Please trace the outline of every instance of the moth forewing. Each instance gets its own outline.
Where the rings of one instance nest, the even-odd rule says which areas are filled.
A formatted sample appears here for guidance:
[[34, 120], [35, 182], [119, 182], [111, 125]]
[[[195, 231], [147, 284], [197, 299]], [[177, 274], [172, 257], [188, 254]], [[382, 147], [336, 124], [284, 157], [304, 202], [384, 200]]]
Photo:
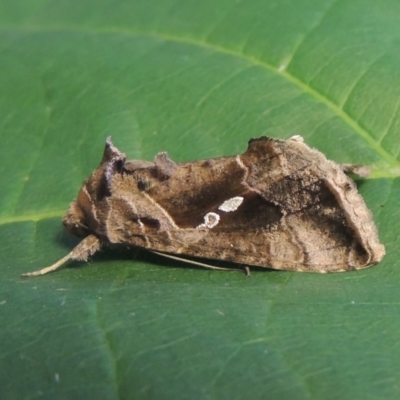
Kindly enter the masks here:
[[264, 137], [250, 140], [247, 151], [241, 155], [178, 164], [172, 161], [165, 152], [157, 154], [154, 162], [133, 160], [129, 162], [108, 138], [101, 163], [84, 184], [63, 219], [65, 225], [71, 233], [87, 237], [68, 255], [49, 268], [23, 276], [36, 276], [58, 269], [62, 263], [70, 259], [85, 260], [104, 244], [111, 243], [144, 248], [156, 252], [223, 260], [245, 265], [295, 271], [320, 272], [338, 272], [364, 268], [379, 262], [385, 254], [384, 246], [379, 241], [376, 227], [371, 214], [352, 180], [345, 174], [344, 169], [354, 172], [349, 166], [343, 167], [329, 160], [320, 152], [308, 147], [300, 136], [295, 136], [287, 141]]

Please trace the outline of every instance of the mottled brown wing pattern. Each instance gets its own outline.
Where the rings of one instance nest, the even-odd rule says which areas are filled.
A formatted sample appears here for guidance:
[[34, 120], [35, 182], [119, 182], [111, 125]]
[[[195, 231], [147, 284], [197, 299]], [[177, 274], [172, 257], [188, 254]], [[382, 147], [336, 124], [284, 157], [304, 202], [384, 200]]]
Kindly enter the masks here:
[[212, 259], [226, 260], [236, 263], [294, 271], [331, 272], [363, 268], [379, 262], [385, 253], [384, 247], [380, 244], [372, 216], [358, 192], [354, 183], [344, 172], [342, 167], [326, 158], [322, 153], [308, 147], [298, 135], [286, 141], [264, 137], [250, 141], [247, 151], [243, 155], [176, 164], [164, 153], [159, 153], [153, 163], [135, 160], [129, 161], [108, 139], [102, 162], [85, 183], [64, 218], [65, 225], [72, 233], [88, 237], [82, 243], [78, 255], [71, 252], [70, 258], [85, 259], [85, 248], [88, 255], [107, 242], [141, 247], [156, 251]]
[[[141, 233], [133, 238], [129, 237], [132, 229], [120, 228], [121, 233], [129, 232], [119, 240], [155, 250], [279, 269], [326, 272], [356, 269], [375, 263], [382, 253], [372, 218], [354, 184], [344, 173], [340, 166], [329, 161], [320, 153], [307, 147], [298, 137], [289, 141], [272, 140], [264, 138], [250, 142], [249, 149], [241, 156], [221, 158], [176, 165], [171, 175], [160, 180], [147, 178], [148, 171], [136, 175], [136, 181], [146, 182], [141, 193], [149, 204], [143, 211], [151, 209], [150, 214], [155, 215], [155, 206], [163, 211], [170, 227], [158, 225], [150, 219], [143, 221], [143, 216], [138, 218], [142, 221]], [[129, 208], [128, 204], [134, 204], [137, 193], [126, 203], [124, 209]], [[357, 208], [358, 221], [354, 221], [352, 205]], [[113, 191], [116, 198], [121, 191], [119, 186]], [[115, 223], [130, 218], [117, 216]], [[229, 208], [229, 200], [236, 204]], [[367, 235], [363, 235], [363, 230], [368, 230]]]

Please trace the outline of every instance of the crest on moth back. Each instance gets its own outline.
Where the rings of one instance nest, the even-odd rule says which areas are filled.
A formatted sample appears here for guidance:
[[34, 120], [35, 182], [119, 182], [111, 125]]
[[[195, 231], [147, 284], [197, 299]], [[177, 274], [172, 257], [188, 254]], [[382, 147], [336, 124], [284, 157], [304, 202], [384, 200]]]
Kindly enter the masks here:
[[158, 154], [153, 162], [134, 160], [129, 162], [108, 138], [101, 163], [84, 184], [62, 221], [71, 233], [85, 238], [71, 253], [52, 266], [26, 276], [39, 275], [58, 269], [67, 259], [85, 260], [104, 244], [112, 243], [144, 248], [157, 252], [228, 261], [245, 265], [295, 271], [332, 272], [360, 269], [378, 263], [385, 254], [384, 246], [379, 243], [377, 231], [370, 212], [352, 180], [344, 173], [344, 167], [329, 160], [320, 152], [308, 147], [300, 136], [295, 136], [287, 141], [264, 137], [250, 140], [247, 151], [241, 155], [175, 164], [164, 152]]

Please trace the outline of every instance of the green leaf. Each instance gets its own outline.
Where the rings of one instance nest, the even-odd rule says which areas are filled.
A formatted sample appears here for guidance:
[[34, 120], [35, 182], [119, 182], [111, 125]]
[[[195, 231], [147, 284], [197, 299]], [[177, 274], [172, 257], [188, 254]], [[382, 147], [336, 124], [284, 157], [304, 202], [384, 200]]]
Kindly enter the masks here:
[[[0, 399], [277, 399], [398, 399], [400, 395], [399, 299], [400, 261], [399, 199], [400, 195], [400, 68], [400, 3], [395, 0], [376, 1], [368, 0], [245, 0], [136, 0], [132, 1], [82, 0], [1, 0], [0, 5], [0, 156], [1, 162], [0, 231], [1, 268], [0, 295]], [[79, 241], [64, 231], [60, 219], [85, 178], [99, 164], [105, 138], [111, 134], [116, 145], [132, 159], [152, 159], [158, 151], [167, 150], [173, 160], [182, 161], [241, 153], [249, 138], [264, 135], [283, 138], [301, 134], [307, 142], [338, 162], [368, 164], [374, 168], [371, 178], [360, 182], [359, 188], [374, 216], [388, 254], [377, 267], [349, 273], [326, 275], [260, 271], [248, 278], [239, 273], [202, 270], [141, 251], [108, 250], [94, 257], [90, 265], [74, 263], [61, 271], [36, 279], [21, 279], [19, 274], [52, 264], [67, 253]]]

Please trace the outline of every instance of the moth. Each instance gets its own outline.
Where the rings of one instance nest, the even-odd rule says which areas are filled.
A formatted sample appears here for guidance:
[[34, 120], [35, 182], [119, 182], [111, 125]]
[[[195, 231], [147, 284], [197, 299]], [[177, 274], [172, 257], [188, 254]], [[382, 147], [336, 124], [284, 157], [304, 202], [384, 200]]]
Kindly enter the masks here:
[[153, 161], [127, 160], [125, 154], [118, 150], [108, 137], [101, 163], [85, 182], [63, 218], [63, 222], [70, 233], [84, 238], [69, 254], [51, 266], [23, 276], [42, 275], [57, 269], [68, 260], [86, 260], [103, 246], [111, 243], [143, 248], [159, 253], [227, 261], [248, 266], [266, 267], [281, 270], [316, 272], [321, 273], [356, 270], [378, 263], [385, 254], [385, 248], [379, 241], [376, 227], [371, 214], [353, 182], [345, 173], [347, 168], [329, 160], [320, 152], [307, 146], [299, 135], [286, 140], [263, 137], [250, 140], [246, 151], [240, 155], [180, 163], [173, 162], [165, 152], [158, 153]]

